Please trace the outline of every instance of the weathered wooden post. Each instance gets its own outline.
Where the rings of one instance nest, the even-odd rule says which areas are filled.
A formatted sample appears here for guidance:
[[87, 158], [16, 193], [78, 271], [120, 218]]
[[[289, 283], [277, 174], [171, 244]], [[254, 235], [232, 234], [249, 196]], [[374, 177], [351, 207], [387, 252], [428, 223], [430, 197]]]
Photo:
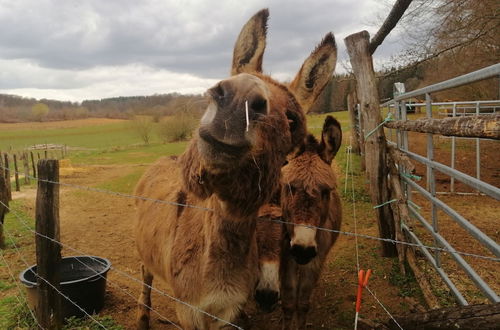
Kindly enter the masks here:
[[24, 180], [25, 184], [29, 184], [30, 182], [29, 175], [30, 177], [29, 170], [29, 163], [28, 154], [25, 152], [23, 152], [21, 157], [23, 162], [24, 174]]
[[17, 156], [14, 152], [13, 157], [14, 164], [14, 168], [15, 174], [14, 172], [15, 178], [16, 191], [20, 191], [19, 179], [19, 175], [17, 161]]
[[[382, 121], [380, 114], [378, 93], [372, 58], [370, 51], [370, 39], [368, 31], [364, 31], [350, 35], [344, 40], [349, 54], [351, 64], [356, 78], [358, 97], [360, 101], [360, 109], [363, 115], [363, 121], [365, 132], [369, 132], [370, 136], [365, 136], [365, 155], [366, 171], [370, 184], [370, 190], [371, 200], [374, 205], [380, 205], [390, 200], [390, 193], [388, 181], [387, 152], [387, 146], [383, 127], [376, 129]], [[379, 232], [380, 237], [384, 238], [395, 239], [395, 228], [394, 221], [390, 205], [386, 204], [376, 209], [377, 213]], [[392, 257], [397, 255], [396, 245], [382, 240], [382, 255], [388, 257]]]
[[38, 186], [36, 204], [36, 230], [40, 235], [36, 235], [36, 241], [38, 298], [36, 312], [37, 321], [44, 329], [61, 329], [62, 320], [61, 307], [61, 297], [57, 291], [60, 290], [60, 278], [58, 270], [61, 258], [60, 246], [56, 241], [60, 242], [59, 217], [59, 185], [47, 182], [47, 181], [58, 182], [59, 178], [59, 165], [57, 160], [40, 160], [37, 167], [38, 171]]
[[32, 151], [30, 151], [31, 164], [32, 164], [33, 177], [35, 177], [36, 179], [37, 175], [36, 168], [35, 164], [34, 155]]
[[9, 157], [7, 153], [5, 153], [4, 156], [4, 164], [5, 170], [4, 174], [7, 185], [8, 200], [10, 201], [12, 200], [11, 183], [10, 176], [11, 178], [10, 172], [9, 161]]

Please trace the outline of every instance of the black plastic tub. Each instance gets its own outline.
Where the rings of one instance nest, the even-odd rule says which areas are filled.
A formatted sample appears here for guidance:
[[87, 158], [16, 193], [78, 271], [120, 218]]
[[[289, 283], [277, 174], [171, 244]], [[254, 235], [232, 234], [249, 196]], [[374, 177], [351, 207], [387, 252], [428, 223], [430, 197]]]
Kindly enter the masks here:
[[[65, 295], [89, 314], [98, 313], [102, 308], [104, 304], [104, 299], [107, 273], [110, 269], [111, 263], [105, 258], [90, 256], [74, 256], [62, 258], [59, 268], [61, 292]], [[20, 273], [20, 279], [27, 289], [28, 304], [33, 311], [36, 308], [38, 292], [37, 288], [36, 265], [34, 265]], [[85, 313], [69, 301], [62, 296], [62, 314], [64, 319], [73, 316], [80, 317], [85, 316]]]

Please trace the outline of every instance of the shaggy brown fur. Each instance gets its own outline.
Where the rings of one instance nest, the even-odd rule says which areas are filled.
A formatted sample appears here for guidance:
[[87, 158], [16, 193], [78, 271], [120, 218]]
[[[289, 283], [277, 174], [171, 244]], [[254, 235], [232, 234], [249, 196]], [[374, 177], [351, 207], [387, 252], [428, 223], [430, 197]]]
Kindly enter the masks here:
[[282, 219], [282, 211], [279, 205], [270, 203], [262, 206], [258, 213], [257, 230], [257, 241], [259, 261], [259, 269], [258, 280], [255, 295], [255, 299], [259, 307], [262, 311], [269, 312], [273, 311], [279, 300], [280, 282], [279, 277], [280, 271], [281, 243], [283, 239], [283, 227], [281, 223], [273, 221]]
[[[146, 284], [139, 299], [138, 328], [144, 329], [149, 327], [150, 287], [154, 275], [167, 283], [175, 297], [224, 320], [233, 321], [255, 287], [258, 268], [256, 236], [257, 210], [268, 201], [279, 187], [281, 168], [287, 155], [305, 137], [305, 120], [300, 99], [295, 98], [294, 91], [259, 73], [264, 49], [261, 42], [265, 35], [268, 12], [264, 10], [252, 17], [239, 35], [234, 52], [240, 57], [233, 61], [233, 72], [240, 73], [220, 82], [208, 91], [209, 103], [198, 130], [184, 154], [176, 161], [164, 157], [143, 175], [136, 189], [136, 194], [153, 199], [176, 201], [209, 209], [167, 205], [145, 200], [138, 202], [138, 223], [136, 229], [136, 240], [138, 251], [143, 263], [143, 277]], [[183, 304], [176, 304], [176, 311], [182, 329], [217, 329], [225, 325]], [[312, 79], [324, 80], [324, 73], [330, 77], [334, 68], [318, 70]], [[316, 82], [310, 92], [317, 94], [325, 85]], [[245, 105], [248, 101], [250, 121], [248, 127], [245, 120]], [[312, 56], [325, 47], [332, 48], [329, 41], [310, 55]], [[319, 66], [328, 66], [331, 61], [322, 61]]]
[[325, 231], [306, 228], [298, 225], [309, 225], [336, 230], [340, 229], [342, 216], [340, 199], [337, 189], [337, 180], [336, 175], [332, 168], [332, 161], [341, 144], [341, 130], [340, 125], [334, 118], [329, 116], [325, 121], [322, 134], [322, 140], [319, 144], [313, 136], [309, 136], [305, 144], [298, 154], [291, 158], [282, 171], [282, 178], [283, 182], [281, 203], [285, 220], [296, 225], [286, 225], [286, 233], [283, 245], [281, 271], [281, 285], [282, 307], [284, 315], [283, 322], [283, 329], [304, 329], [306, 325], [306, 317], [310, 304], [310, 296], [319, 278], [323, 264], [330, 250], [339, 234]]

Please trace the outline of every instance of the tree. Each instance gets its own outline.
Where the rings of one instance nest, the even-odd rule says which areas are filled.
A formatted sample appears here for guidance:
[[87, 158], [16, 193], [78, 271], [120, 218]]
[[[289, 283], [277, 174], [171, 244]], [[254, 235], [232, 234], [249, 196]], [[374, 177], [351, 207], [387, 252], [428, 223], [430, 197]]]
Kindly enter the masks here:
[[41, 122], [48, 114], [50, 110], [48, 106], [45, 104], [40, 102], [38, 103], [37, 103], [32, 106], [31, 113], [33, 120]]
[[132, 127], [135, 132], [142, 140], [145, 144], [149, 144], [150, 139], [153, 127], [153, 118], [150, 116], [137, 115], [139, 116], [134, 116], [131, 123], [132, 123]]

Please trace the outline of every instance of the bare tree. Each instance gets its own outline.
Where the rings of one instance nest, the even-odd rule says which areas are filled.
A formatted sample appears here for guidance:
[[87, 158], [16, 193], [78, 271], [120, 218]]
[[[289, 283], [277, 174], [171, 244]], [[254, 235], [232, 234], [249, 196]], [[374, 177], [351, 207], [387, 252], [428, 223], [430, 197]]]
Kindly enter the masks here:
[[149, 144], [153, 128], [153, 119], [151, 116], [137, 115], [139, 116], [134, 116], [131, 122], [133, 128], [135, 132], [142, 140], [145, 144]]

